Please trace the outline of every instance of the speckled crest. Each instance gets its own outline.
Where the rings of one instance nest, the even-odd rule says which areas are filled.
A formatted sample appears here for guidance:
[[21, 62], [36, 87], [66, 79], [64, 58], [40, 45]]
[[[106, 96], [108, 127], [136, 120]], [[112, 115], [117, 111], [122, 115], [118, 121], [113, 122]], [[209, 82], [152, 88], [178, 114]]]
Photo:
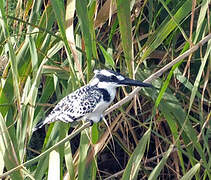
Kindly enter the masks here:
[[111, 70], [107, 70], [103, 69], [104, 70], [96, 70], [94, 71], [95, 75], [100, 74], [108, 77], [113, 76], [114, 76], [120, 80], [124, 80], [125, 78], [123, 75], [117, 72]]

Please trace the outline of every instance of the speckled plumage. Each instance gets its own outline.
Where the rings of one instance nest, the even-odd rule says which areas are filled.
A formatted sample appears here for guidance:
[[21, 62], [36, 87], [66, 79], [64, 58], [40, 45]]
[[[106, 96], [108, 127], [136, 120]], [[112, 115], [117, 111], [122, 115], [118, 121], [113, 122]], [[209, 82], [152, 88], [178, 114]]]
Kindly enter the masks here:
[[[95, 86], [93, 87], [89, 85], [86, 85], [67, 96], [62, 99], [51, 112], [48, 117], [49, 121], [49, 122], [57, 120], [68, 122], [76, 121], [80, 119], [84, 116], [94, 111], [95, 111], [96, 104], [97, 104], [104, 99], [109, 97], [103, 97], [103, 93]], [[108, 101], [109, 100], [110, 102], [110, 98], [106, 100]]]
[[114, 99], [116, 92], [116, 88], [120, 86], [129, 85], [143, 86], [148, 87], [152, 85], [144, 83], [138, 81], [129, 79], [120, 74], [110, 70], [95, 70], [95, 75], [91, 81], [86, 85], [78, 89], [62, 99], [55, 107], [43, 122], [38, 123], [34, 130], [34, 131], [40, 128], [44, 125], [56, 121], [60, 121], [68, 123], [70, 122], [77, 121], [82, 119], [87, 120], [91, 122], [99, 122], [102, 117], [102, 115], [105, 110], [111, 104]]

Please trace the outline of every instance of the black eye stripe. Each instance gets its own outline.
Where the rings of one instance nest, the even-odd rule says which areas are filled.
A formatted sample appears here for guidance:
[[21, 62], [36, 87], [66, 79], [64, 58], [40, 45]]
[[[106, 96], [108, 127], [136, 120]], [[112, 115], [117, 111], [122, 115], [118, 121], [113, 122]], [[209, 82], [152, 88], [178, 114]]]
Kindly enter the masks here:
[[112, 75], [110, 78], [111, 80], [118, 81], [118, 78], [116, 76]]
[[96, 76], [98, 78], [100, 82], [112, 82], [115, 81], [113, 82], [118, 81], [120, 80], [114, 75], [110, 76], [107, 76], [99, 74]]
[[107, 83], [108, 79], [107, 81], [108, 78], [106, 76], [99, 74], [96, 76], [98, 78], [100, 82], [106, 81]]

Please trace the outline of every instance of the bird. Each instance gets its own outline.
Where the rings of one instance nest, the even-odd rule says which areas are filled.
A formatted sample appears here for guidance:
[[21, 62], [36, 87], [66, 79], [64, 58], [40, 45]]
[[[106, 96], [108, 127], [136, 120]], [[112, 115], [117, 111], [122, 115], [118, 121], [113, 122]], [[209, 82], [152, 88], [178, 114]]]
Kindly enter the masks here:
[[35, 126], [33, 130], [34, 132], [38, 129], [43, 127], [44, 125], [49, 124], [56, 121], [61, 121], [66, 123], [70, 123], [81, 120], [89, 121], [91, 125], [100, 121], [103, 117], [103, 113], [109, 106], [113, 101], [115, 97], [117, 87], [124, 86], [131, 86], [150, 87], [154, 87], [148, 83], [144, 83], [140, 81], [131, 79], [115, 71], [106, 69], [102, 69], [100, 70], [94, 70], [94, 76], [87, 85], [81, 87], [68, 95], [59, 101], [58, 103], [46, 118]]

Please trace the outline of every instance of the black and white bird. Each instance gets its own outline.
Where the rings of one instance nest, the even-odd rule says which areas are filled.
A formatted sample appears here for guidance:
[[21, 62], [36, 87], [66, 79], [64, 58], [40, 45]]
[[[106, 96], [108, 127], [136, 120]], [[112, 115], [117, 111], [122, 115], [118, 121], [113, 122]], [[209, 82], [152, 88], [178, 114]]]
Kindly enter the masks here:
[[46, 118], [45, 120], [37, 124], [33, 131], [38, 129], [47, 124], [57, 121], [61, 121], [66, 123], [70, 123], [75, 121], [82, 120], [90, 121], [90, 124], [96, 123], [100, 121], [103, 113], [113, 101], [115, 97], [117, 87], [130, 85], [128, 86], [152, 87], [152, 85], [150, 84], [128, 78], [118, 73], [111, 70], [107, 70], [103, 69], [103, 70], [94, 70], [94, 76], [88, 84], [78, 89], [65, 97], [60, 101]]

